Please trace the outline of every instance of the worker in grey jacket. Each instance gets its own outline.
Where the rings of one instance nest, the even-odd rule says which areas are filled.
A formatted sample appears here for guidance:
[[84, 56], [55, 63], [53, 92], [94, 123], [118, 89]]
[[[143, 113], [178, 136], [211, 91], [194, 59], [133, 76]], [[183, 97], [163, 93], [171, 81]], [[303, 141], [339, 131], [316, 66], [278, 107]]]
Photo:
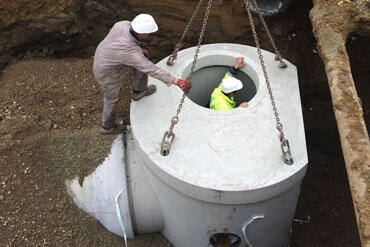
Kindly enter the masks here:
[[168, 86], [173, 84], [177, 85], [186, 93], [191, 89], [191, 83], [175, 77], [156, 65], [146, 58], [148, 52], [140, 47], [140, 40], [147, 38], [149, 34], [157, 31], [158, 27], [152, 16], [145, 14], [140, 14], [131, 21], [122, 21], [115, 23], [106, 37], [98, 46], [95, 53], [93, 71], [96, 79], [102, 88], [104, 93], [104, 103], [102, 120], [102, 124], [100, 130], [100, 134], [110, 134], [115, 132], [116, 125], [115, 122], [117, 108], [120, 97], [123, 78], [128, 68], [133, 68], [133, 78], [134, 88], [133, 99], [138, 100], [155, 92], [157, 88], [153, 85], [148, 85], [148, 75], [160, 80]]

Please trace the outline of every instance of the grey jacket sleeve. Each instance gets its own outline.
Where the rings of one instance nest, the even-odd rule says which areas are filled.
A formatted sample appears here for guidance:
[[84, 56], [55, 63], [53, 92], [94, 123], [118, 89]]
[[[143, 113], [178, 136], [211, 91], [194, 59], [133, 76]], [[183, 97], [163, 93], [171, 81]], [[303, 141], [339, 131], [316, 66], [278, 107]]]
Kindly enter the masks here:
[[131, 66], [135, 68], [141, 72], [162, 81], [163, 82], [168, 86], [170, 86], [176, 78], [176, 77], [172, 75], [163, 69], [157, 66], [145, 57], [140, 47], [136, 47], [138, 48], [132, 49], [127, 55], [126, 53], [126, 58], [127, 58], [125, 62], [126, 65]]

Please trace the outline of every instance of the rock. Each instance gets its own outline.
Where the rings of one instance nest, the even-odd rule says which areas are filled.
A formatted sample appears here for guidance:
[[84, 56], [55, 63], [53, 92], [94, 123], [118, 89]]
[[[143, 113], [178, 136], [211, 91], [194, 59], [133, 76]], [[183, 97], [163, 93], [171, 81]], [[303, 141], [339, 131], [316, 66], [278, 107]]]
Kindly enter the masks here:
[[40, 122], [40, 127], [44, 130], [51, 130], [53, 126], [53, 122], [51, 120], [47, 119], [48, 120], [44, 120]]

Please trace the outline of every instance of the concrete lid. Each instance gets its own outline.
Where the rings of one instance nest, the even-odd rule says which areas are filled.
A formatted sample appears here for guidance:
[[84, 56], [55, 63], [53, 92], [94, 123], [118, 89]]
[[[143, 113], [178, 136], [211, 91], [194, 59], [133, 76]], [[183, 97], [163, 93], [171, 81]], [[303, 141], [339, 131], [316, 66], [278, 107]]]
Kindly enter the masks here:
[[[175, 114], [183, 92], [176, 86], [167, 87], [164, 83], [149, 77], [149, 84], [157, 85], [157, 92], [153, 95], [131, 104], [131, 123], [134, 136], [144, 162], [155, 174], [172, 187], [188, 195], [202, 200], [229, 203], [238, 203], [259, 201], [278, 194], [299, 183], [304, 176], [307, 163], [307, 154], [296, 66], [288, 62], [288, 68], [280, 69], [271, 52], [262, 51], [276, 103], [284, 129], [285, 136], [289, 140], [295, 164], [289, 166], [283, 163], [281, 150], [276, 123], [255, 47], [233, 44], [214, 44], [202, 46], [196, 69], [213, 65], [233, 65], [236, 56], [244, 56], [247, 64], [242, 70], [250, 76], [256, 84], [257, 94], [249, 103], [250, 107], [221, 111], [211, 110], [200, 106], [186, 98], [180, 115], [180, 119], [174, 130], [176, 137], [168, 157], [160, 156], [160, 145], [164, 132], [168, 130], [171, 119]], [[189, 73], [195, 50], [195, 47], [180, 51], [178, 58], [172, 68], [166, 65], [166, 58], [159, 62], [158, 66], [181, 78], [186, 78]]]

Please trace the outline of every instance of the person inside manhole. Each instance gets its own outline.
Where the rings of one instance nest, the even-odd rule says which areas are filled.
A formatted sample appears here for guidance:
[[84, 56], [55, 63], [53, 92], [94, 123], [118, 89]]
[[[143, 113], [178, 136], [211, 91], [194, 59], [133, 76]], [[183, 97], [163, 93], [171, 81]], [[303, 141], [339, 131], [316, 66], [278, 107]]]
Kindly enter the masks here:
[[180, 87], [186, 93], [190, 90], [191, 86], [190, 82], [177, 78], [147, 59], [148, 52], [140, 46], [140, 42], [148, 38], [148, 35], [157, 31], [158, 27], [153, 17], [147, 14], [140, 14], [131, 21], [122, 21], [115, 23], [106, 37], [98, 46], [95, 52], [93, 70], [95, 78], [103, 90], [104, 94], [104, 103], [102, 121], [100, 129], [100, 134], [111, 134], [119, 132], [119, 129], [115, 122], [117, 109], [121, 94], [122, 83], [128, 73], [126, 68], [133, 68], [133, 82], [134, 86], [133, 99], [138, 100], [146, 96], [153, 94], [156, 90], [155, 85], [148, 85], [148, 75], [153, 77], [163, 82], [168, 86], [174, 84]]
[[[236, 104], [234, 100], [235, 95], [244, 87], [241, 81], [235, 77], [241, 67], [245, 66], [244, 59], [243, 57], [237, 57], [234, 64], [225, 75], [220, 84], [213, 92], [211, 96], [210, 108], [216, 110], [226, 110], [235, 108]], [[248, 102], [244, 102], [239, 105], [239, 107], [248, 107]]]

